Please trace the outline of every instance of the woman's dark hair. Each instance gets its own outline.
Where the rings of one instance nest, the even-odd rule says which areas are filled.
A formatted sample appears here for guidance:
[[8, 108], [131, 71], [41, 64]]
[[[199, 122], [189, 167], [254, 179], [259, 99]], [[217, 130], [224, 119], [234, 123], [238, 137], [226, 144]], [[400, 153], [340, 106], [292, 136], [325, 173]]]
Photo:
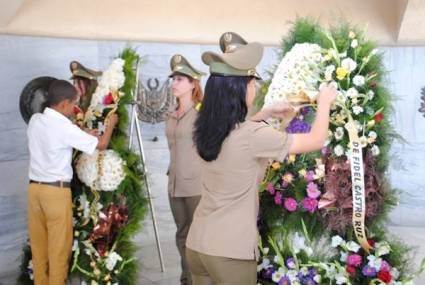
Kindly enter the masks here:
[[50, 84], [48, 92], [46, 98], [47, 96], [47, 101], [45, 102], [45, 106], [51, 107], [56, 105], [65, 100], [72, 100], [76, 98], [77, 94], [77, 92], [73, 85], [67, 81], [63, 80], [55, 80]]
[[251, 77], [211, 75], [208, 79], [205, 88], [205, 94], [201, 109], [195, 122], [194, 141], [198, 152], [202, 159], [206, 161], [211, 161], [215, 160], [220, 152], [222, 144], [225, 139], [238, 123], [244, 122], [247, 114], [246, 95], [248, 82], [252, 79]]

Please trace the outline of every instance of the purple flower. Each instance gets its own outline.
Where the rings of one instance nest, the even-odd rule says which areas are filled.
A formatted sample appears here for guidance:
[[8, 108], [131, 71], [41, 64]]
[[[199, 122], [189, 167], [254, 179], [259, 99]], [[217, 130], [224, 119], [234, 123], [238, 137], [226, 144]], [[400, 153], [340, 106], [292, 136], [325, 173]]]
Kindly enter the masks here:
[[288, 187], [289, 183], [285, 180], [283, 180], [281, 184], [282, 186], [282, 188], [284, 188]]
[[314, 213], [318, 205], [318, 201], [315, 199], [307, 197], [307, 198], [304, 199], [303, 204], [304, 208], [309, 211], [309, 212]]
[[289, 211], [290, 212], [294, 212], [297, 208], [297, 201], [293, 198], [288, 198], [284, 199], [284, 205], [285, 209]]
[[276, 206], [277, 205], [281, 205], [282, 203], [282, 196], [280, 192], [276, 192], [275, 198], [274, 198]]
[[381, 264], [381, 268], [380, 269], [381, 271], [385, 271], [389, 272], [391, 271], [391, 267], [387, 261], [383, 260]]
[[361, 264], [362, 260], [362, 257], [360, 255], [356, 254], [353, 254], [348, 256], [348, 264], [351, 266], [357, 267]]
[[300, 109], [300, 114], [304, 116], [309, 114], [311, 110], [311, 107], [309, 106], [305, 107]]
[[376, 272], [377, 273], [375, 268], [370, 266], [371, 265], [367, 265], [363, 267], [362, 271], [363, 275], [368, 277], [372, 277], [376, 276]]
[[309, 198], [311, 198], [315, 199], [319, 197], [321, 193], [318, 189], [318, 187], [316, 183], [310, 182], [307, 186], [307, 193]]
[[329, 154], [329, 149], [327, 147], [323, 147], [321, 150], [322, 155], [325, 156], [328, 154]]
[[283, 276], [285, 277], [282, 277], [279, 281], [278, 285], [291, 285], [291, 282], [289, 277], [287, 276]]
[[267, 186], [267, 189], [270, 194], [273, 195], [275, 194], [275, 190], [272, 183], [270, 181]]
[[272, 276], [275, 271], [276, 270], [272, 267], [270, 267], [268, 268], [264, 270], [263, 269], [262, 276], [265, 279], [272, 279]]
[[308, 182], [312, 182], [314, 179], [314, 173], [315, 175], [314, 171], [310, 170], [309, 170], [304, 178], [305, 181]]
[[288, 258], [286, 262], [287, 267], [290, 269], [295, 269], [296, 267], [296, 262], [294, 258]]
[[314, 278], [317, 274], [318, 276], [318, 270], [315, 268], [313, 268], [309, 270], [309, 274], [311, 278]]
[[303, 283], [303, 285], [316, 285], [315, 281], [314, 281], [313, 277], [306, 277], [308, 278], [304, 278]]
[[291, 121], [286, 128], [286, 132], [291, 133], [307, 133], [309, 132], [311, 128], [311, 124], [299, 118], [295, 117], [295, 118], [291, 120]]

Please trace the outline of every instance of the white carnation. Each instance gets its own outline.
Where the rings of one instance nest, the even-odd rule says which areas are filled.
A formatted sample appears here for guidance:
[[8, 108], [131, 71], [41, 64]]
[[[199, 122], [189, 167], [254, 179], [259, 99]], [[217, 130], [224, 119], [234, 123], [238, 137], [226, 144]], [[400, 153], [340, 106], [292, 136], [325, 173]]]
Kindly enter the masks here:
[[355, 70], [357, 66], [356, 60], [355, 62], [354, 60], [350, 58], [346, 58], [342, 60], [341, 65], [344, 69], [349, 70], [349, 72], [351, 72]]
[[346, 92], [346, 96], [349, 97], [354, 98], [352, 97], [357, 97], [359, 93], [358, 92], [356, 88], [353, 87], [349, 88]]
[[355, 75], [357, 76], [354, 76], [353, 80], [353, 84], [357, 86], [361, 86], [365, 84], [365, 80], [364, 76], [359, 75]]
[[342, 139], [344, 136], [344, 129], [342, 127], [338, 127], [335, 132], [334, 135], [336, 140], [342, 140]]
[[337, 145], [334, 149], [334, 152], [337, 157], [338, 155], [338, 157], [343, 155], [344, 153], [344, 149], [341, 145]]
[[351, 109], [353, 109], [353, 113], [356, 115], [358, 115], [364, 111], [365, 110], [361, 107], [359, 106], [355, 106]]
[[359, 139], [361, 147], [363, 148], [367, 146], [368, 142], [368, 140], [366, 136], [361, 136]]
[[380, 154], [380, 150], [378, 146], [377, 145], [373, 145], [371, 149], [372, 155], [374, 156], [378, 156]]
[[106, 264], [106, 268], [110, 271], [112, 271], [116, 265], [117, 262], [123, 260], [121, 256], [115, 252], [113, 252], [109, 254], [105, 262]]
[[348, 250], [354, 252], [358, 252], [359, 248], [360, 250], [360, 244], [359, 246], [356, 242], [352, 241], [348, 241], [350, 242], [347, 242], [346, 246]]

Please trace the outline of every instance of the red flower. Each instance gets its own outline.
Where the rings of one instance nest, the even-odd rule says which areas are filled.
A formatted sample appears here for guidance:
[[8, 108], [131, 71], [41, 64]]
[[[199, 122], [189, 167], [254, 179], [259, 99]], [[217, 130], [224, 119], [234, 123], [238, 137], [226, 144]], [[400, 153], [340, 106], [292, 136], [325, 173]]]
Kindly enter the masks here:
[[350, 275], [354, 276], [356, 271], [356, 269], [352, 266], [348, 266], [347, 265], [346, 270]]
[[377, 86], [377, 82], [375, 81], [371, 81], [370, 84], [371, 87], [376, 87]]
[[374, 247], [375, 243], [376, 242], [372, 239], [368, 239], [367, 242], [368, 240], [368, 244], [372, 247]]
[[389, 283], [392, 281], [392, 277], [390, 273], [387, 271], [380, 271], [377, 276], [379, 279], [388, 284]]
[[81, 109], [79, 107], [75, 106], [74, 107], [74, 111], [73, 109], [74, 114], [77, 114], [81, 112]]
[[384, 118], [384, 115], [380, 112], [375, 115], [375, 118], [377, 121], [379, 125]]
[[102, 102], [106, 105], [112, 104], [114, 101], [114, 99], [111, 92], [104, 98], [104, 102]]

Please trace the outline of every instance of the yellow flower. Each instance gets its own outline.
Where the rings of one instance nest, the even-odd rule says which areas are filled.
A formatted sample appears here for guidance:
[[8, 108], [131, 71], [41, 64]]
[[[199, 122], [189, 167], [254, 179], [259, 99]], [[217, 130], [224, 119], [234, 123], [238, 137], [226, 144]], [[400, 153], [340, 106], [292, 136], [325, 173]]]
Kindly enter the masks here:
[[102, 115], [102, 113], [98, 111], [97, 111], [93, 114], [97, 117], [101, 117]]
[[90, 261], [90, 265], [93, 269], [96, 265], [96, 262], [92, 261], [91, 263]]
[[305, 169], [302, 169], [298, 172], [301, 177], [302, 177], [306, 176], [307, 172]]
[[287, 163], [290, 163], [288, 164], [295, 162], [296, 156], [297, 155], [292, 154], [288, 156]]
[[99, 269], [95, 268], [93, 272], [93, 273], [95, 276], [99, 276], [101, 273]]
[[91, 285], [98, 285], [98, 283], [94, 280], [92, 280], [91, 283]]
[[354, 39], [356, 36], [356, 34], [352, 31], [349, 32], [349, 37], [350, 39]]
[[341, 67], [338, 67], [336, 71], [337, 79], [340, 80], [344, 79], [347, 74], [349, 73], [348, 70]]
[[78, 237], [80, 233], [78, 232], [80, 231], [75, 231], [74, 234], [75, 237]]
[[110, 274], [108, 274], [104, 277], [104, 281], [107, 281], [111, 279], [111, 278]]
[[280, 169], [280, 163], [276, 161], [277, 162], [275, 162], [270, 166], [274, 169], [272, 170], [276, 170]]
[[375, 120], [370, 120], [367, 124], [368, 127], [373, 127], [375, 124]]

